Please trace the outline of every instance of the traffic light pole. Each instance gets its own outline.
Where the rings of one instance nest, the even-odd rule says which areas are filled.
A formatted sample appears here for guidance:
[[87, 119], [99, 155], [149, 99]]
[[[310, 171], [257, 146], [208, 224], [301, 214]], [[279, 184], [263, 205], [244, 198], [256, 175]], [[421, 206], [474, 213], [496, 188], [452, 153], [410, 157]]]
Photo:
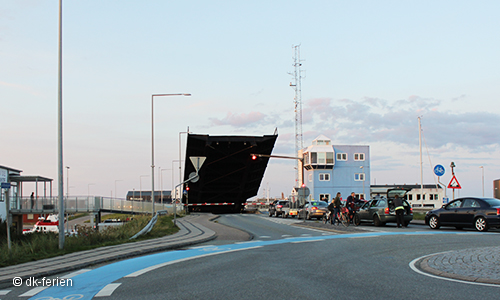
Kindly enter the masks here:
[[[301, 165], [302, 172], [301, 173], [302, 176], [301, 181], [303, 186], [304, 184], [304, 174], [303, 170], [304, 166], [304, 158], [288, 156], [275, 155], [257, 154], [250, 154], [252, 159], [252, 160], [256, 160], [258, 157], [275, 158], [288, 159], [292, 159], [300, 161]], [[305, 215], [304, 217], [304, 223], [305, 221]], [[300, 188], [304, 186], [299, 187]], [[300, 196], [299, 199], [300, 201]]]

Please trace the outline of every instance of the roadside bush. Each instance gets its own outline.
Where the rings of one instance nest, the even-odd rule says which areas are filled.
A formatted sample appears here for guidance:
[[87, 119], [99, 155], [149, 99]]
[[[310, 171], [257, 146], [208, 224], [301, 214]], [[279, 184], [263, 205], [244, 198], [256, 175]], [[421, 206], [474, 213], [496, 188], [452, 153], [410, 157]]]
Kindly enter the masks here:
[[65, 236], [65, 242], [64, 249], [59, 250], [59, 237], [57, 233], [46, 233], [36, 232], [28, 234], [15, 235], [11, 235], [12, 244], [11, 251], [8, 250], [8, 246], [6, 240], [6, 227], [4, 222], [3, 229], [4, 233], [0, 245], [0, 267], [12, 265], [56, 256], [74, 252], [92, 249], [104, 246], [113, 245], [140, 240], [155, 238], [175, 233], [179, 229], [173, 225], [172, 216], [163, 216], [159, 217], [158, 222], [149, 233], [135, 240], [130, 241], [129, 238], [138, 232], [148, 223], [151, 218], [150, 216], [134, 216], [133, 220], [126, 223], [122, 226], [111, 226], [101, 231], [97, 231], [89, 226], [77, 226], [77, 234], [73, 236]]

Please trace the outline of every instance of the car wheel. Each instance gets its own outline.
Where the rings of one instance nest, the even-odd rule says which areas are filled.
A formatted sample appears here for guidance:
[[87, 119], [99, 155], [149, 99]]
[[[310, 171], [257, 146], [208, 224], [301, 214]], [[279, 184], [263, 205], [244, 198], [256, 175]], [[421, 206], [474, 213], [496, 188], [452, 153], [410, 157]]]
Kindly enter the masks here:
[[269, 212], [269, 217], [272, 217], [273, 215], [273, 214], [270, 210]]
[[430, 217], [429, 221], [429, 225], [431, 229], [438, 229], [440, 228], [440, 224], [439, 220], [437, 216], [434, 215]]
[[410, 221], [405, 221], [404, 224], [405, 228], [406, 226], [407, 228], [410, 223]]
[[379, 226], [383, 226], [383, 223], [382, 223], [377, 215], [374, 215], [373, 220], [374, 226], [381, 227]]
[[353, 220], [353, 222], [355, 226], [359, 226], [361, 222], [361, 220], [358, 214], [355, 214]]
[[486, 221], [485, 218], [481, 217], [479, 217], [475, 220], [474, 225], [477, 231], [484, 232], [488, 230], [488, 226]]

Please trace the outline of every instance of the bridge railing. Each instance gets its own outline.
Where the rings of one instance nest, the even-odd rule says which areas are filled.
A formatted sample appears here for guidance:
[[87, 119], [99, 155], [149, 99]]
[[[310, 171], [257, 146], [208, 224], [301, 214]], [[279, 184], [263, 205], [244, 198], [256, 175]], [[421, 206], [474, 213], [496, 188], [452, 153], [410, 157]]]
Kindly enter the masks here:
[[[70, 197], [64, 197], [65, 208], [65, 212], [69, 213], [86, 212], [96, 212], [103, 210], [115, 212], [134, 213], [152, 213], [153, 209], [151, 202], [106, 197], [92, 196], [72, 196]], [[10, 197], [10, 213], [19, 213], [23, 214], [32, 213], [57, 213], [59, 210], [59, 201], [58, 197], [40, 197], [36, 198], [26, 197]], [[155, 211], [164, 210], [173, 211], [173, 205], [164, 203], [155, 203]], [[180, 206], [176, 209], [182, 209]]]

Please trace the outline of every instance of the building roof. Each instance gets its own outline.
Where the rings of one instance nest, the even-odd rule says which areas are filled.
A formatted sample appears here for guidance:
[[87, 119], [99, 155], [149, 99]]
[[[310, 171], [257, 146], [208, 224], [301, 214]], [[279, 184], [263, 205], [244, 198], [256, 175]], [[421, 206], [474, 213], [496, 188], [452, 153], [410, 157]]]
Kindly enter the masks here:
[[0, 169], [5, 169], [9, 171], [13, 171], [17, 173], [21, 173], [22, 171], [23, 170], [19, 170], [8, 167], [1, 165], [0, 164]]
[[54, 180], [53, 179], [45, 177], [34, 175], [23, 176], [19, 175], [10, 175], [10, 177], [11, 181], [16, 182], [51, 182]]
[[[418, 184], [386, 184], [384, 185], [371, 185], [369, 186], [373, 189], [380, 188], [392, 188], [401, 187], [413, 189], [420, 189], [422, 185]], [[435, 184], [424, 184], [423, 187], [425, 189], [441, 189], [443, 188], [439, 185]]]

